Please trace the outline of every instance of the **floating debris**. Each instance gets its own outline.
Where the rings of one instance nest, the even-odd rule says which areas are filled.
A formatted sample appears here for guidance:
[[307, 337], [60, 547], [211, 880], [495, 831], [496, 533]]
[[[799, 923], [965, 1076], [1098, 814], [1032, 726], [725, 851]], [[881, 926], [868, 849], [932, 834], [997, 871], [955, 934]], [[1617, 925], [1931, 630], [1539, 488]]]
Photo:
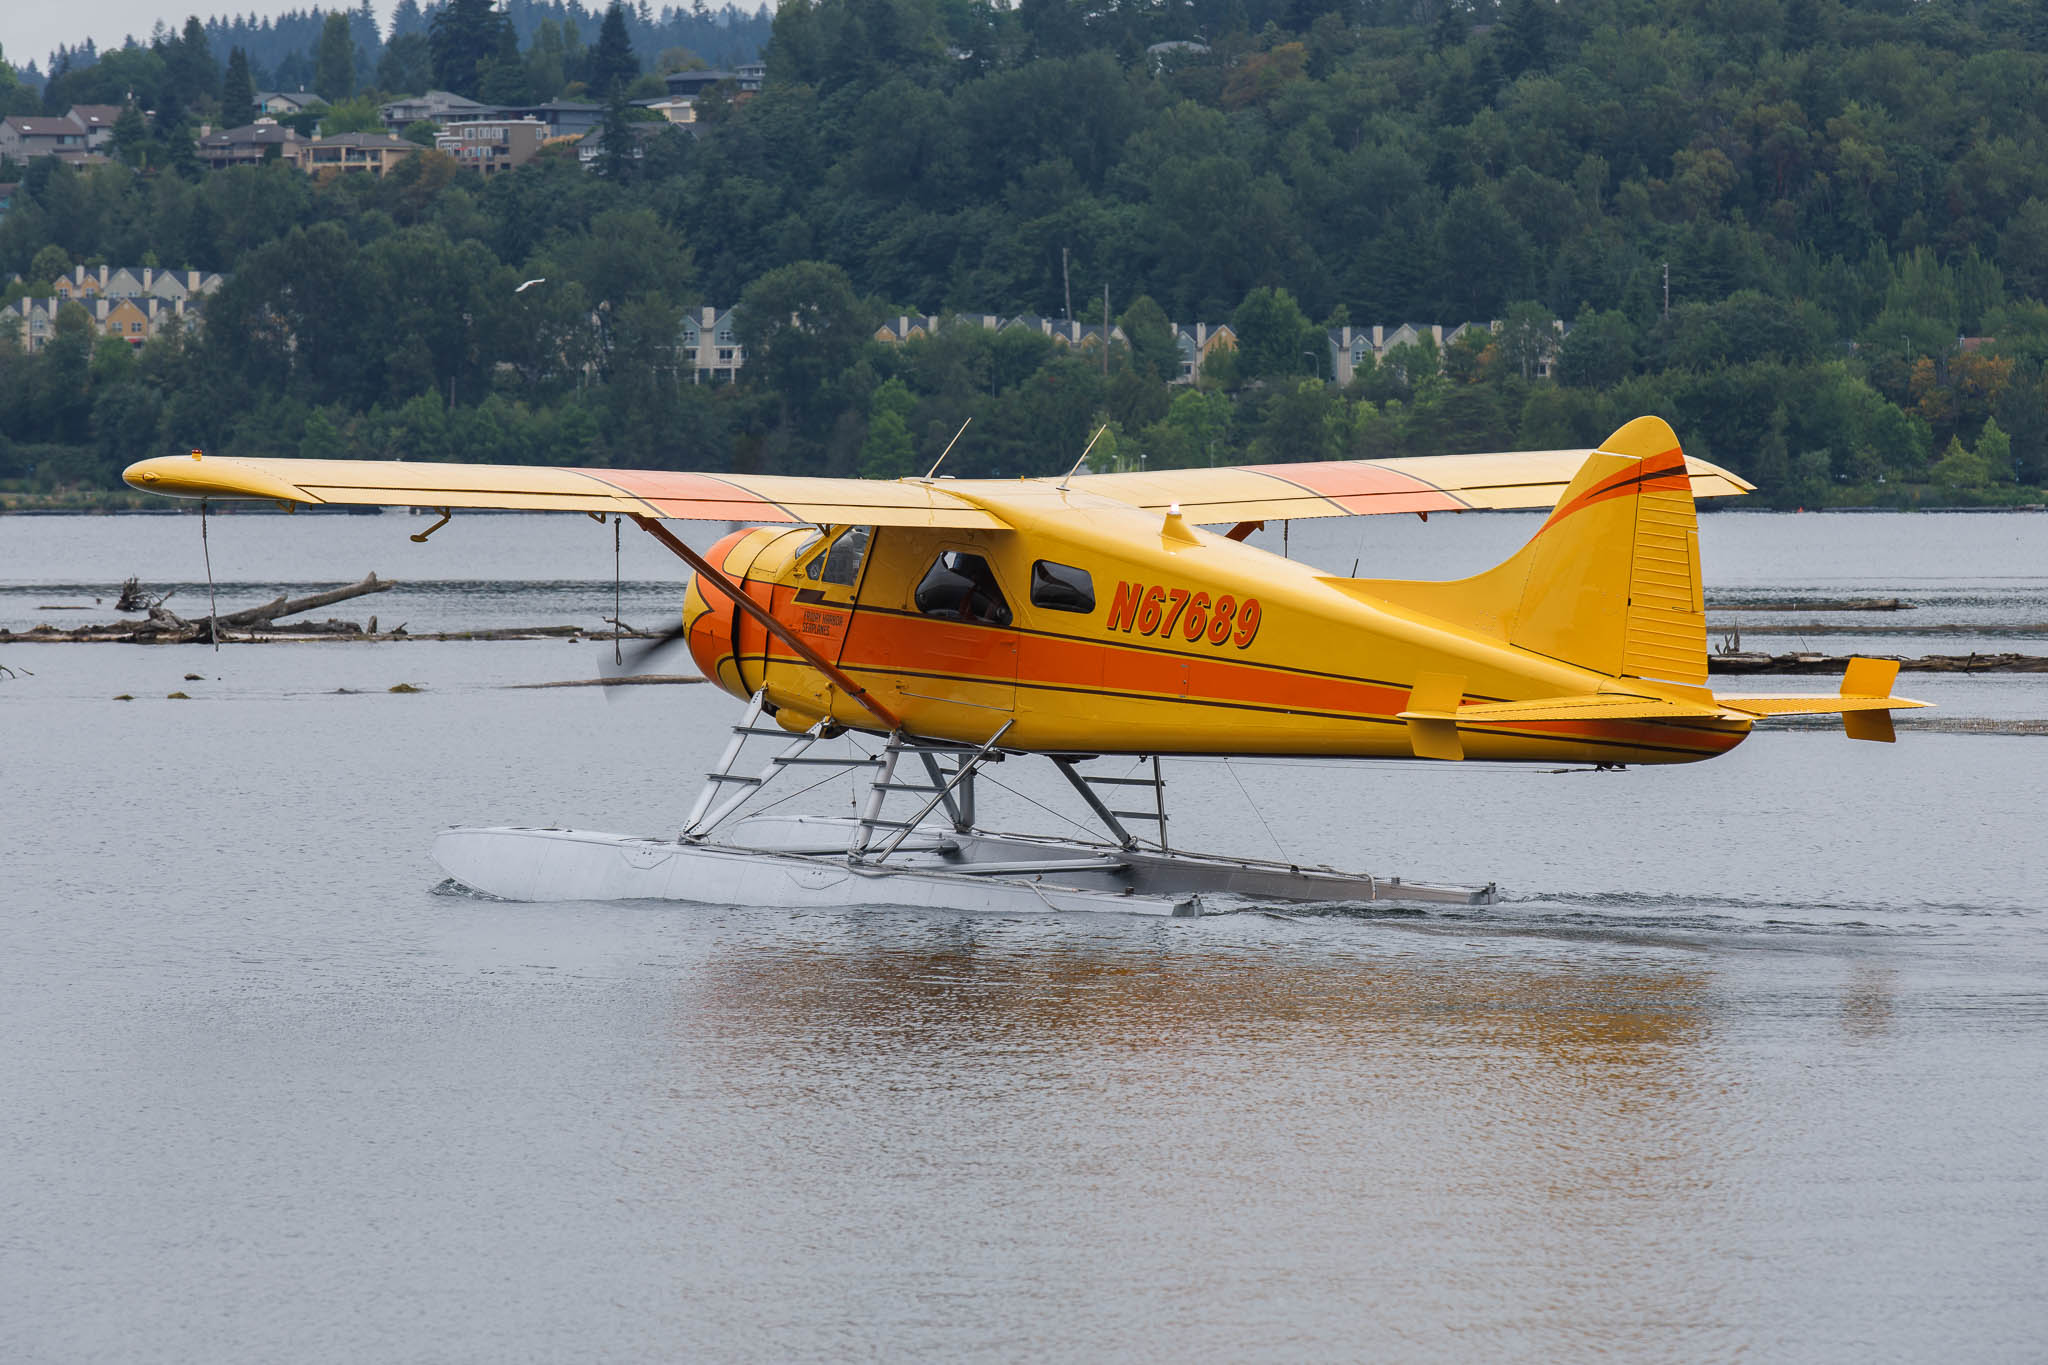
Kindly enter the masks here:
[[[1812, 653], [1780, 654], [1744, 652], [1711, 654], [1708, 659], [1708, 672], [1723, 674], [1841, 674], [1850, 663], [1850, 656], [1835, 656]], [[1973, 654], [1965, 656], [1935, 655], [1898, 659], [1902, 671], [1940, 673], [2048, 673], [2048, 657], [2013, 653]]]
[[1844, 599], [1722, 600], [1707, 602], [1707, 611], [1788, 610], [1842, 612], [1891, 612], [1917, 609], [1916, 604], [1897, 598], [1852, 598]]
[[168, 700], [191, 700], [188, 694], [182, 691], [174, 691], [166, 695]]
[[636, 674], [627, 676], [572, 679], [559, 681], [506, 685], [511, 690], [533, 689], [659, 685], [681, 685], [702, 683], [708, 680], [700, 675]]
[[417, 694], [427, 690], [422, 687], [404, 682], [388, 687], [388, 693], [401, 694]]

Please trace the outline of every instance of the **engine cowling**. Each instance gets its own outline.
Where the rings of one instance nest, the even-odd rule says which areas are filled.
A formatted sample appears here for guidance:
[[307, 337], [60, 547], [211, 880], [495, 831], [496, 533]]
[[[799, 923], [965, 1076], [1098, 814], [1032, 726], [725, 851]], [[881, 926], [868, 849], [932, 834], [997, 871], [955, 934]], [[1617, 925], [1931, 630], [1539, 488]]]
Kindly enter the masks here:
[[[694, 574], [686, 591], [683, 618], [689, 652], [704, 676], [732, 695], [746, 700], [762, 685], [758, 657], [766, 649], [764, 628], [738, 610], [725, 588]], [[704, 557], [762, 606], [772, 608], [772, 586], [787, 572], [799, 551], [816, 537], [809, 527], [785, 528], [768, 527], [739, 530], [717, 541]]]

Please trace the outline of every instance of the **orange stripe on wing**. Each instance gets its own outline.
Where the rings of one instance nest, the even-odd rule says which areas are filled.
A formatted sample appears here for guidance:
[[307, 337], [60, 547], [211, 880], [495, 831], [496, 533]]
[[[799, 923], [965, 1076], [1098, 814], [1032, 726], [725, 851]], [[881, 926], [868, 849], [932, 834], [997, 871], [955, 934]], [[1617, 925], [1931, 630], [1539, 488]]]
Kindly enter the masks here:
[[1468, 504], [1418, 477], [1367, 462], [1343, 461], [1250, 466], [1243, 468], [1273, 478], [1321, 496], [1351, 514], [1374, 514], [1463, 510]]
[[805, 520], [779, 505], [739, 485], [707, 474], [677, 471], [609, 470], [584, 472], [651, 504], [660, 516], [681, 519], [771, 523], [791, 523]]

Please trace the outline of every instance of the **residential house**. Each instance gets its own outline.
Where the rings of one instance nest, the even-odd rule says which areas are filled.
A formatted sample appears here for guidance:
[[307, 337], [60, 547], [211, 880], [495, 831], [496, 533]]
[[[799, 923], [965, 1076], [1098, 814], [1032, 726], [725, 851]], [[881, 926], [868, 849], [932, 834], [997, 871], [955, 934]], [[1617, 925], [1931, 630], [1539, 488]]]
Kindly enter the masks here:
[[1180, 361], [1178, 382], [1191, 383], [1199, 381], [1204, 367], [1210, 358], [1220, 350], [1236, 351], [1237, 345], [1234, 330], [1227, 324], [1211, 324], [1198, 322], [1186, 325], [1173, 325]]
[[1344, 386], [1352, 382], [1358, 370], [1370, 361], [1376, 361], [1380, 350], [1378, 339], [1382, 329], [1374, 328], [1346, 326], [1328, 329], [1326, 337], [1329, 350], [1327, 376], [1335, 385]]
[[258, 164], [269, 159], [292, 159], [295, 150], [304, 142], [293, 128], [266, 117], [239, 128], [204, 133], [198, 141], [197, 157], [212, 169], [225, 169], [233, 166]]
[[761, 90], [765, 72], [753, 74], [758, 68], [743, 68], [742, 72], [722, 70], [697, 70], [669, 72], [663, 78], [670, 96], [697, 98], [715, 86], [729, 82], [735, 87], [735, 102], [742, 102]]
[[689, 131], [695, 132], [696, 117], [694, 96], [669, 95], [661, 98], [634, 101], [637, 106], [651, 110], [661, 116], [667, 123], [683, 127]]
[[84, 127], [68, 117], [44, 117], [12, 116], [0, 121], [0, 157], [22, 162], [45, 156], [54, 156], [73, 161], [83, 160], [89, 155], [88, 134]]
[[681, 358], [684, 364], [692, 366], [696, 382], [706, 384], [731, 383], [744, 363], [744, 348], [738, 343], [734, 328], [734, 310], [730, 308], [703, 307], [690, 310], [685, 314], [681, 339]]
[[476, 171], [486, 177], [522, 166], [531, 161], [549, 138], [548, 126], [535, 118], [481, 120], [446, 124], [434, 140], [437, 149], [454, 157], [460, 167]]
[[555, 100], [540, 104], [499, 107], [488, 116], [500, 119], [536, 119], [547, 127], [547, 141], [559, 138], [578, 138], [600, 125], [604, 116], [604, 106], [595, 103]]
[[388, 130], [398, 131], [418, 121], [429, 121], [442, 125], [454, 122], [479, 120], [494, 116], [498, 112], [493, 108], [445, 90], [431, 90], [422, 95], [408, 97], [380, 106], [380, 116]]
[[66, 116], [86, 132], [86, 149], [95, 152], [104, 150], [111, 142], [114, 126], [123, 111], [123, 105], [73, 105]]
[[64, 307], [74, 305], [85, 309], [96, 331], [105, 336], [116, 337], [138, 348], [176, 320], [188, 326], [198, 320], [197, 303], [144, 295], [116, 297], [104, 296], [25, 298], [0, 308], [0, 331], [14, 326], [26, 351], [39, 351], [55, 336], [57, 316]]
[[1071, 321], [1057, 325], [1053, 333], [1056, 343], [1064, 344], [1075, 350], [1088, 350], [1101, 347], [1106, 338], [1111, 345], [1127, 344], [1127, 340], [1120, 326], [1112, 324], [1106, 330], [1102, 324]]
[[218, 291], [225, 281], [221, 273], [195, 270], [172, 270], [143, 267], [131, 272], [138, 277], [142, 293], [171, 302], [186, 301], [196, 306], [202, 299]]
[[875, 331], [874, 340], [885, 343], [896, 344], [933, 335], [942, 323], [937, 315], [900, 315], [884, 321]]
[[309, 174], [345, 172], [366, 172], [379, 178], [407, 157], [423, 149], [417, 143], [383, 134], [349, 133], [300, 141], [287, 154], [301, 170]]
[[0, 332], [13, 331], [23, 349], [31, 352], [41, 349], [54, 334], [56, 314], [65, 301], [52, 297], [39, 299], [25, 297], [0, 307]]
[[[595, 169], [603, 157], [603, 129], [600, 125], [575, 142], [578, 163], [586, 170]], [[668, 124], [636, 122], [628, 125], [631, 142], [630, 159], [636, 161], [644, 159], [647, 143], [667, 130]]]
[[321, 102], [317, 96], [303, 90], [295, 92], [257, 92], [254, 97], [257, 109], [262, 114], [274, 116], [286, 116], [302, 113]]
[[733, 69], [740, 91], [748, 93], [756, 93], [764, 88], [766, 68], [765, 63], [758, 62], [739, 65]]
[[168, 270], [151, 267], [100, 267], [77, 266], [52, 282], [53, 295], [60, 301], [84, 301], [96, 298], [151, 298], [177, 303], [194, 302], [218, 290], [225, 279], [220, 273], [191, 270]]

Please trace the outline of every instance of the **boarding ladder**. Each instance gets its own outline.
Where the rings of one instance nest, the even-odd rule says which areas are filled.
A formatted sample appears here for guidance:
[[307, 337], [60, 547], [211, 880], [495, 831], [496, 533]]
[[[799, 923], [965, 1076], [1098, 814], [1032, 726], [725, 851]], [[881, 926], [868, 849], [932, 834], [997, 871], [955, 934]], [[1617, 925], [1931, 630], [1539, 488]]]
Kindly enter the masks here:
[[[741, 720], [732, 727], [731, 737], [716, 767], [706, 773], [705, 782], [678, 837], [678, 842], [700, 842], [764, 787], [793, 766], [836, 767], [849, 770], [878, 767], [883, 760], [868, 754], [811, 756], [807, 751], [826, 735], [830, 722], [822, 719], [803, 733], [793, 735], [779, 726], [760, 724], [765, 704], [765, 691], [755, 692]], [[734, 770], [747, 740], [756, 737], [784, 738], [791, 741], [755, 775], [738, 774]]]
[[[1150, 755], [1150, 776], [1112, 776], [1083, 773], [1076, 766], [1086, 758], [1054, 756], [1052, 762], [1125, 850], [1136, 849], [1141, 841], [1121, 823], [1127, 820], [1154, 824], [1156, 831], [1156, 846], [1162, 852], [1170, 852], [1167, 830], [1169, 818], [1165, 808], [1163, 775], [1158, 755]], [[1129, 789], [1150, 788], [1153, 797], [1150, 809], [1114, 809], [1095, 789], [1099, 787], [1113, 789], [1106, 794], [1120, 800]]]

